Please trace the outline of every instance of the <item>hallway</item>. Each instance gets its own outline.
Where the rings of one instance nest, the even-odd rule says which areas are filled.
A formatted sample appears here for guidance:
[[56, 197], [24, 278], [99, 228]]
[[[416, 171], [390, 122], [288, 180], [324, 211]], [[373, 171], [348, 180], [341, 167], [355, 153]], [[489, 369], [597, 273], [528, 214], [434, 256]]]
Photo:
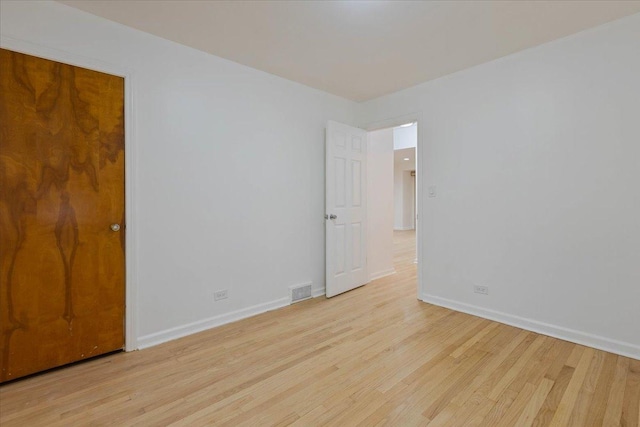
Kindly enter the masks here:
[[416, 230], [411, 230], [401, 231], [397, 230], [393, 232], [393, 256], [394, 266], [396, 273], [416, 277], [417, 264], [415, 263], [416, 257]]

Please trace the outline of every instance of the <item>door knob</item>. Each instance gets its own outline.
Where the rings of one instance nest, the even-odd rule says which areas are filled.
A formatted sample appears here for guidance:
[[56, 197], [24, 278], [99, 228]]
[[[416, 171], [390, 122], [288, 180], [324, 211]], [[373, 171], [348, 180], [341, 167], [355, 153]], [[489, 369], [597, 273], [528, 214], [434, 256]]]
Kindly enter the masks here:
[[329, 217], [329, 219], [337, 219], [337, 215], [331, 214]]
[[110, 229], [115, 232], [119, 231], [120, 229], [120, 225], [116, 223], [110, 225]]

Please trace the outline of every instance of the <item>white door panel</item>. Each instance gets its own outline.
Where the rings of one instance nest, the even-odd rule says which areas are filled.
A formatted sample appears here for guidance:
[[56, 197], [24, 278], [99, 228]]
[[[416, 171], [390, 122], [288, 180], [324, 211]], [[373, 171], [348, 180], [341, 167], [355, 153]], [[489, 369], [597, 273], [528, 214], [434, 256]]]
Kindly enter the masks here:
[[366, 131], [335, 122], [329, 122], [327, 126], [326, 143], [326, 296], [331, 297], [365, 284], [367, 280], [366, 243]]

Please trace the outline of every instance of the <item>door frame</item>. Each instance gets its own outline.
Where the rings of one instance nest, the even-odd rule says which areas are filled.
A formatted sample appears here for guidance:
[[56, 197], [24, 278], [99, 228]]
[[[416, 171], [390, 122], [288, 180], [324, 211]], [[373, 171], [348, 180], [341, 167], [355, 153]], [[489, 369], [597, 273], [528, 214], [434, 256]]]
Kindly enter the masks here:
[[125, 154], [125, 219], [126, 223], [125, 246], [125, 351], [137, 350], [138, 327], [137, 296], [137, 205], [135, 196], [137, 187], [136, 165], [137, 165], [135, 130], [134, 98], [135, 88], [135, 75], [132, 69], [93, 58], [15, 38], [8, 35], [2, 34], [0, 41], [0, 47], [17, 52], [113, 75], [124, 78]]
[[413, 214], [418, 215], [415, 222], [416, 234], [416, 250], [417, 270], [417, 287], [416, 291], [418, 300], [422, 301], [425, 291], [423, 281], [422, 269], [424, 262], [422, 258], [425, 227], [421, 226], [421, 222], [423, 217], [424, 207], [423, 198], [420, 193], [421, 189], [420, 185], [423, 175], [423, 161], [422, 156], [425, 146], [422, 140], [424, 122], [423, 117], [423, 113], [420, 111], [364, 124], [365, 125], [359, 126], [368, 132], [395, 127], [410, 122], [417, 122], [416, 161], [415, 192], [416, 212]]

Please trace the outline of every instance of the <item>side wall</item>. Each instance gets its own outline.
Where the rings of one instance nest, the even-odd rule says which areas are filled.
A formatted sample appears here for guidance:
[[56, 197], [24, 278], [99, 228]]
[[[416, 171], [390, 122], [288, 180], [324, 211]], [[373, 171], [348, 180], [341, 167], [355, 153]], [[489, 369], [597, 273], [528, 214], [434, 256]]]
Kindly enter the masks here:
[[404, 191], [403, 170], [394, 165], [394, 230], [403, 230], [404, 228], [403, 220], [404, 216]]
[[414, 177], [411, 176], [411, 170], [405, 170], [403, 173], [403, 221], [404, 229], [415, 230], [415, 224], [414, 220], [415, 214], [415, 188]]
[[[134, 205], [136, 224], [129, 224], [129, 235], [137, 238], [137, 252], [134, 258], [137, 281], [129, 284], [137, 289], [138, 344], [144, 347], [254, 313], [288, 304], [288, 286], [311, 282], [319, 292], [324, 286], [324, 129], [328, 118], [353, 124], [357, 104], [175, 43], [173, 43], [53, 2], [2, 2], [0, 15], [3, 47], [13, 39], [131, 70], [135, 76], [134, 93], [135, 140], [135, 163], [131, 169], [135, 173], [136, 191]], [[228, 289], [229, 299], [213, 303], [214, 290]]]
[[[423, 249], [419, 263], [423, 280], [422, 298], [426, 301], [450, 307], [638, 358], [640, 357], [640, 87], [640, 16], [638, 14], [363, 104], [360, 122], [364, 125], [417, 112], [421, 116], [419, 153], [424, 169], [419, 185], [421, 202], [419, 235]], [[475, 284], [489, 286], [489, 296], [472, 293]], [[427, 186], [437, 186], [436, 198], [427, 198]]]
[[369, 278], [372, 280], [395, 272], [393, 265], [393, 232], [394, 210], [392, 201], [394, 197], [394, 170], [393, 129], [383, 129], [368, 133], [367, 170], [367, 204], [368, 238], [367, 242]]
[[[415, 217], [415, 178], [411, 176], [411, 171], [416, 171], [416, 166], [415, 162], [408, 162], [401, 160], [396, 160], [394, 164], [394, 230], [412, 230], [416, 228]], [[413, 147], [410, 157], [415, 158], [416, 149]], [[395, 131], [394, 133], [394, 142], [397, 141]], [[412, 146], [415, 147], [415, 138]]]

